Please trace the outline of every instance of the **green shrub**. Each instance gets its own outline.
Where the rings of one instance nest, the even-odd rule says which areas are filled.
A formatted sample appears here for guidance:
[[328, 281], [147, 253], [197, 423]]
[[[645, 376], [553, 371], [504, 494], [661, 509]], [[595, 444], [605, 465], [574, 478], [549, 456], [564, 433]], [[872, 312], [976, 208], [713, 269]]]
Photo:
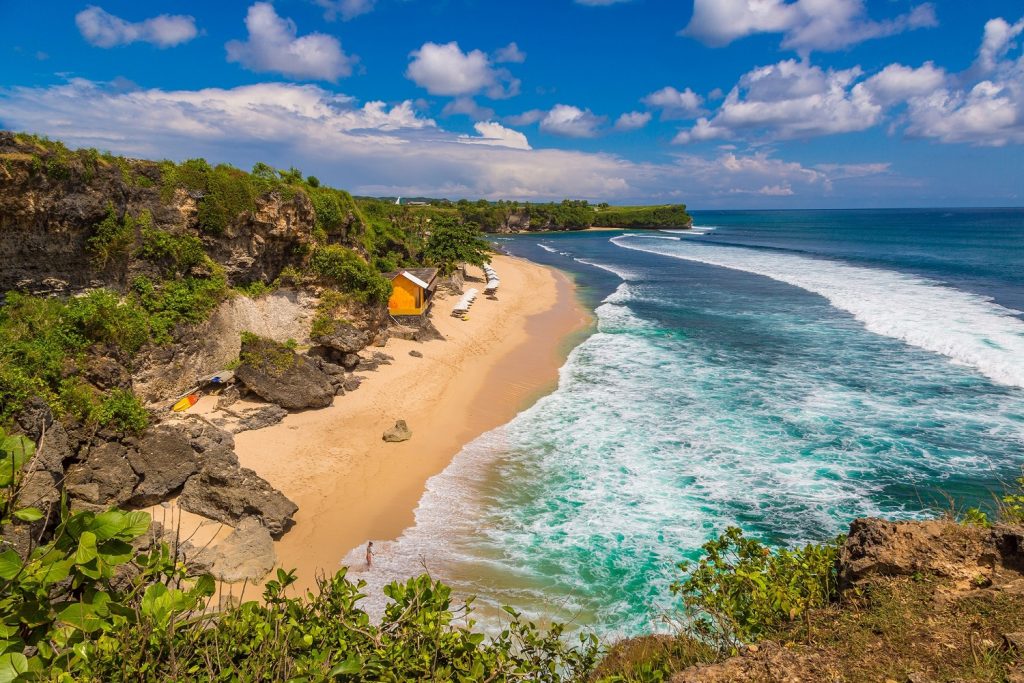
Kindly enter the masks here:
[[129, 390], [121, 389], [112, 389], [103, 399], [96, 414], [96, 420], [99, 425], [113, 427], [119, 430], [139, 434], [145, 430], [149, 423], [149, 415], [137, 396]]
[[162, 196], [165, 201], [170, 199], [177, 187], [201, 194], [198, 206], [198, 222], [201, 230], [208, 234], [218, 235], [223, 233], [229, 225], [245, 212], [253, 212], [256, 207], [255, 200], [261, 193], [253, 177], [243, 171], [224, 164], [212, 167], [204, 159], [190, 159], [178, 165], [166, 161], [161, 165], [163, 188]]
[[1000, 520], [1012, 524], [1024, 524], [1024, 477], [1016, 478], [1015, 488], [1001, 497], [998, 511]]
[[739, 528], [731, 527], [718, 538], [702, 545], [704, 556], [694, 565], [684, 562], [679, 567], [687, 576], [671, 586], [672, 593], [682, 599], [685, 613], [695, 633], [702, 639], [727, 652], [735, 650], [740, 644], [753, 642], [770, 635], [807, 613], [811, 609], [824, 606], [837, 597], [837, 559], [842, 537], [825, 544], [810, 544], [801, 548], [772, 551], [760, 542], [745, 537]]
[[125, 301], [110, 290], [100, 289], [69, 300], [64, 313], [68, 322], [90, 342], [113, 345], [129, 356], [134, 355], [148, 340], [150, 332], [146, 312], [131, 301]]
[[386, 304], [391, 292], [391, 283], [376, 271], [352, 250], [337, 245], [317, 246], [309, 259], [309, 269], [322, 281], [336, 286], [363, 302], [375, 304]]
[[428, 262], [436, 266], [445, 274], [451, 274], [459, 264], [465, 263], [479, 265], [490, 262], [491, 245], [485, 240], [477, 229], [469, 225], [459, 223], [449, 218], [436, 221], [432, 226], [430, 236], [424, 250], [424, 255]]
[[155, 228], [152, 223], [152, 219], [148, 212], [144, 212], [138, 219], [141, 229], [142, 242], [136, 253], [139, 257], [165, 267], [169, 274], [186, 271], [205, 263], [208, 259], [201, 240], [195, 236], [186, 234], [177, 235]]
[[156, 282], [145, 276], [138, 277], [132, 283], [132, 292], [149, 316], [151, 335], [152, 340], [159, 344], [170, 343], [173, 339], [174, 329], [181, 323], [199, 323], [207, 318], [210, 311], [222, 301], [227, 290], [227, 280], [223, 272], [217, 269], [212, 277], [206, 278], [187, 276], [179, 279]]
[[135, 240], [135, 221], [127, 214], [122, 218], [118, 216], [112, 204], [108, 204], [108, 212], [105, 218], [94, 226], [92, 236], [88, 238], [87, 244], [97, 268], [104, 269], [112, 261], [123, 257], [127, 255]]
[[986, 512], [976, 507], [972, 507], [965, 510], [961, 517], [960, 522], [965, 525], [971, 525], [985, 527], [991, 526], [991, 523]]

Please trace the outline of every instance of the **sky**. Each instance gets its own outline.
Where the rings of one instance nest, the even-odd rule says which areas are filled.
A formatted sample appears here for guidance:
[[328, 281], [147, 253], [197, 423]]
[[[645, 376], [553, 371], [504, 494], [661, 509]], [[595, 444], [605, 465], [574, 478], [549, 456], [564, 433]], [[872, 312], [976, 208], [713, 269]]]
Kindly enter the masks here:
[[577, 198], [621, 204], [682, 202], [694, 209], [1024, 206], [1024, 2], [1017, 0], [543, 0], [307, 0], [184, 2], [111, 0], [30, 2], [0, 0], [0, 25], [7, 27], [0, 51], [0, 128], [48, 135], [70, 144], [146, 158], [204, 158], [248, 169], [257, 161], [316, 175], [325, 183], [363, 195], [542, 200]]

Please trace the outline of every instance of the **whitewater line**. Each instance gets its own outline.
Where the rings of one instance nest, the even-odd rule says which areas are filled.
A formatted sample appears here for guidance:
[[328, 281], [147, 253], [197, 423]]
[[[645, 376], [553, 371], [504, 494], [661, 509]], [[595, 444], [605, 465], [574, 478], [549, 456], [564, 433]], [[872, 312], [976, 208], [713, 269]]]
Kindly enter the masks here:
[[974, 368], [996, 383], [1024, 388], [1024, 323], [1016, 316], [1021, 313], [994, 303], [990, 298], [956, 289], [939, 282], [899, 272], [851, 265], [829, 260], [764, 252], [750, 249], [681, 242], [645, 244], [619, 236], [609, 240], [619, 247], [757, 274], [824, 296], [834, 307], [849, 313], [873, 333], [897, 339], [913, 346], [946, 356], [954, 361]]

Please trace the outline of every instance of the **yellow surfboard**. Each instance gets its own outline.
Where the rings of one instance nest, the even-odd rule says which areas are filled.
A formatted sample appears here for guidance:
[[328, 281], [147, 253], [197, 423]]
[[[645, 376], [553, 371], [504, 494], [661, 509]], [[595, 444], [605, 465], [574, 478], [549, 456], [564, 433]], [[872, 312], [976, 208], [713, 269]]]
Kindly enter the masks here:
[[193, 393], [186, 396], [177, 402], [171, 409], [176, 412], [181, 412], [186, 410], [193, 406], [197, 402], [199, 398], [198, 394]]

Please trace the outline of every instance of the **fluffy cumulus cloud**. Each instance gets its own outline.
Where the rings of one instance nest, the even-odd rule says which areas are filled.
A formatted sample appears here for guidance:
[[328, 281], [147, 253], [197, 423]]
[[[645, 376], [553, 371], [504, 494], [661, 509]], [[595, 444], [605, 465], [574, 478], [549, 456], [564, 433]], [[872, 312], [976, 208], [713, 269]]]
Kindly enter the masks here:
[[649, 107], [661, 110], [663, 120], [691, 118], [702, 111], [703, 98], [694, 92], [690, 88], [680, 91], [673, 87], [668, 86], [643, 97], [642, 102]]
[[643, 128], [650, 122], [652, 115], [650, 112], [631, 111], [623, 114], [619, 116], [614, 125], [615, 129], [621, 131], [628, 131], [637, 130]]
[[578, 138], [596, 137], [606, 118], [594, 114], [588, 109], [581, 109], [572, 105], [558, 104], [548, 111], [540, 121], [540, 129], [547, 133], [560, 136]]
[[494, 67], [489, 56], [480, 50], [462, 51], [457, 42], [442, 44], [427, 42], [419, 49], [411, 53], [411, 60], [405, 76], [434, 95], [455, 96], [468, 96], [483, 92], [492, 99], [499, 99], [513, 96], [519, 93], [520, 81], [514, 78], [507, 69]]
[[334, 21], [340, 17], [343, 21], [348, 21], [356, 17], [370, 12], [375, 8], [376, 0], [314, 0], [316, 4], [324, 9], [324, 17], [329, 21]]
[[130, 22], [109, 13], [97, 6], [89, 6], [75, 15], [76, 26], [85, 40], [96, 47], [109, 48], [136, 42], [147, 42], [162, 48], [172, 47], [192, 40], [198, 33], [194, 18], [190, 16], [164, 14], [137, 22]]
[[839, 50], [870, 39], [894, 35], [913, 29], [936, 26], [937, 22], [934, 7], [929, 3], [918, 5], [908, 13], [886, 20], [874, 20], [868, 17], [864, 0], [797, 0], [793, 3], [782, 0], [695, 0], [691, 21], [681, 33], [711, 46], [722, 46], [742, 37], [759, 33], [783, 33], [782, 47], [806, 53], [812, 50], [825, 51]]
[[[712, 116], [698, 118], [694, 124], [677, 135], [674, 141], [681, 144], [719, 139], [760, 140], [803, 138], [864, 130], [889, 119], [891, 132], [952, 143], [994, 146], [1024, 143], [1024, 57], [1019, 40], [1024, 32], [1024, 18], [1012, 23], [997, 17], [987, 22], [977, 55], [971, 67], [961, 73], [952, 73], [928, 60], [919, 66], [891, 63], [869, 77], [858, 67], [842, 70], [825, 70], [806, 59], [785, 61], [754, 69], [743, 75]], [[656, 92], [644, 100], [652, 106]]]
[[909, 67], [901, 64], [891, 64], [865, 81], [864, 85], [877, 102], [888, 105], [930, 94], [942, 87], [947, 77], [945, 70], [937, 67], [930, 61], [918, 68]]
[[947, 143], [964, 143], [983, 146], [1000, 146], [1024, 143], [1024, 56], [1021, 52], [1018, 39], [1024, 31], [1024, 18], [1012, 24], [1001, 18], [995, 18], [986, 23], [977, 56], [972, 66], [962, 74], [950, 74], [928, 62], [916, 69], [899, 65], [890, 65], [865, 82], [865, 87], [881, 102], [892, 105], [907, 104], [901, 120], [908, 135], [934, 139]]
[[838, 71], [824, 70], [805, 61], [785, 60], [776, 64], [757, 68], [743, 75], [738, 84], [730, 91], [713, 117], [699, 119], [691, 129], [682, 132], [675, 138], [677, 143], [738, 137], [764, 136], [774, 139], [792, 139], [863, 130], [874, 126], [881, 118], [882, 108], [862, 84], [854, 84], [862, 74], [859, 67]]
[[525, 134], [506, 127], [495, 121], [477, 122], [474, 127], [479, 136], [459, 136], [458, 141], [462, 143], [481, 144], [525, 150], [532, 149]]
[[74, 80], [60, 86], [0, 89], [0, 121], [13, 129], [30, 129], [66, 140], [69, 144], [102, 148], [142, 157], [179, 159], [200, 156], [248, 167], [258, 159], [283, 167], [294, 164], [332, 184], [363, 194], [506, 198], [542, 200], [568, 196], [611, 201], [685, 201], [734, 206], [748, 195], [755, 205], [779, 190], [816, 198], [829, 189], [832, 175], [841, 176], [842, 169], [816, 169], [778, 159], [767, 153], [748, 154], [732, 151], [709, 158], [681, 153], [662, 163], [640, 163], [610, 154], [531, 148], [524, 134], [492, 121], [476, 123], [474, 136], [443, 131], [436, 122], [417, 113], [413, 103], [359, 102], [311, 84], [267, 83], [232, 88], [177, 91], [154, 89], [125, 90], [85, 80]]
[[494, 55], [494, 63], [523, 63], [526, 59], [526, 55], [518, 46], [516, 42], [511, 42], [508, 45], [497, 50]]
[[237, 62], [247, 69], [257, 72], [273, 72], [297, 79], [309, 79], [335, 82], [339, 78], [351, 75], [355, 59], [344, 52], [339, 41], [332, 36], [321, 33], [310, 33], [299, 37], [294, 21], [279, 16], [270, 2], [257, 2], [250, 7], [245, 20], [248, 36], [246, 41], [233, 40], [225, 44], [228, 62]]

